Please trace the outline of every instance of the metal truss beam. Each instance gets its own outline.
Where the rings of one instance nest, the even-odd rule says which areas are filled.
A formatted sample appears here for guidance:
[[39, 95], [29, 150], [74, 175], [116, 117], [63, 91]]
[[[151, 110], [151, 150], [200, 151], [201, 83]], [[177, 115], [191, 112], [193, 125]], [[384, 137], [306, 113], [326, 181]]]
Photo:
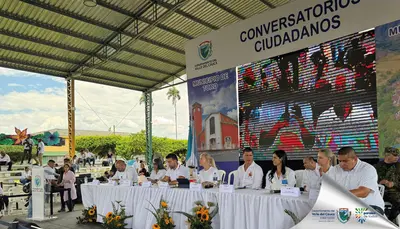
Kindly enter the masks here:
[[[105, 42], [102, 39], [91, 36], [86, 35], [67, 29], [60, 27], [55, 26], [47, 23], [34, 20], [30, 19], [30, 18], [10, 13], [4, 10], [0, 10], [0, 16], [12, 20], [31, 25], [41, 28], [69, 36], [101, 45], [104, 45]], [[139, 39], [145, 42], [177, 53], [184, 54], [184, 51], [176, 48], [148, 38], [143, 37], [143, 38]], [[109, 43], [107, 46], [114, 49], [120, 48], [116, 45]]]
[[146, 135], [146, 161], [149, 166], [149, 169], [151, 172], [152, 168], [153, 155], [152, 146], [152, 105], [153, 105], [151, 92], [146, 92], [144, 93], [145, 101], [145, 115]]
[[[140, 39], [144, 40], [143, 39], [143, 35], [147, 33], [153, 29], [155, 25], [156, 25], [165, 18], [167, 17], [177, 9], [182, 6], [188, 2], [188, 0], [187, 0], [176, 3], [175, 8], [174, 8], [168, 11], [159, 17], [158, 18], [157, 11], [157, 7], [154, 13], [155, 16], [152, 24], [143, 29], [143, 30], [137, 33], [135, 37], [133, 37], [127, 42], [119, 48], [116, 50], [105, 59], [100, 62], [101, 63], [93, 64], [90, 68], [85, 68], [83, 64], [90, 60], [90, 58], [83, 62], [82, 61], [82, 65], [75, 68], [71, 71], [71, 74], [81, 73], [82, 74], [86, 71], [91, 69], [98, 68], [98, 67], [115, 58], [116, 54], [117, 54], [122, 51], [123, 51], [124, 48], [129, 46], [136, 41]], [[121, 31], [127, 28], [130, 24], [135, 22], [135, 19], [131, 18], [122, 26], [119, 30]], [[145, 12], [155, 3], [152, 3], [144, 8], [147, 10], [140, 10], [140, 12]], [[111, 40], [115, 38], [113, 33], [107, 40]], [[96, 51], [94, 52], [100, 51], [103, 47], [98, 47], [101, 49], [99, 50], [94, 50]], [[116, 37], [119, 34], [115, 34]]]
[[68, 138], [69, 144], [69, 156], [72, 160], [75, 154], [75, 88], [75, 84], [73, 79], [67, 79], [67, 99], [68, 119], [68, 134], [69, 140]]
[[274, 9], [275, 7], [276, 9], [276, 6], [272, 4], [272, 3], [267, 0], [260, 0], [260, 1], [270, 8]]
[[130, 90], [140, 91], [144, 92], [142, 91], [146, 90], [140, 87], [136, 87], [131, 85], [127, 85], [122, 83], [120, 83], [113, 81], [105, 80], [97, 78], [93, 79], [95, 78], [86, 77], [84, 78], [82, 77], [78, 77], [80, 78], [76, 78], [76, 80], [81, 81], [98, 84], [103, 85], [114, 86], [112, 87], [122, 88]]
[[221, 9], [238, 18], [242, 20], [246, 19], [246, 18], [237, 12], [224, 5], [220, 3], [215, 0], [207, 0], [208, 2], [217, 7]]
[[[112, 79], [112, 80], [108, 77], [103, 76], [101, 75], [90, 73], [85, 73], [80, 75], [88, 78], [92, 78], [94, 80], [100, 79], [106, 81], [112, 82], [129, 85], [136, 88], [136, 90], [138, 90], [142, 91], [149, 87], [139, 84], [133, 83], [130, 81], [122, 80]], [[80, 80], [79, 74], [76, 78], [76, 79]]]
[[[196, 17], [190, 14], [185, 12], [186, 11], [180, 10], [179, 9], [174, 12], [176, 13], [199, 24], [200, 24], [213, 30], [217, 30], [220, 28], [216, 26], [215, 26], [210, 23], [206, 22], [206, 21]], [[166, 2], [160, 1], [159, 0], [158, 4], [163, 7], [170, 10], [173, 8], [173, 5]]]
[[[113, 5], [104, 0], [97, 0], [97, 4], [103, 7], [113, 11], [117, 12], [126, 16], [131, 17], [150, 25], [154, 22], [142, 16], [138, 16], [138, 15], [122, 8], [115, 5]], [[190, 40], [194, 38], [194, 37], [179, 31], [175, 29], [164, 25], [158, 24], [159, 25], [155, 25], [155, 27], [173, 34]]]
[[[166, 86], [168, 87], [163, 87], [163, 84], [168, 84], [164, 81], [166, 81], [172, 77], [175, 77], [180, 72], [186, 69], [186, 67], [183, 67], [173, 74], [168, 76], [161, 80], [162, 81], [158, 83], [151, 86], [149, 90], [150, 91], [155, 91], [162, 87], [162, 88], [166, 88], [171, 86], [173, 85]], [[182, 83], [187, 82], [182, 79], [180, 80], [185, 81], [180, 83]], [[180, 84], [179, 82], [178, 84], [174, 84], [176, 85]]]
[[133, 54], [138, 55], [162, 62], [179, 67], [185, 67], [185, 65], [175, 61], [170, 60], [156, 56], [142, 52], [142, 51], [132, 49], [128, 47], [122, 50]]
[[0, 67], [16, 69], [17, 70], [23, 71], [36, 73], [46, 75], [58, 77], [63, 78], [65, 79], [68, 75], [67, 73], [63, 73], [57, 74], [53, 72], [47, 71], [49, 70], [40, 69], [33, 67], [21, 64], [8, 62], [0, 62]]

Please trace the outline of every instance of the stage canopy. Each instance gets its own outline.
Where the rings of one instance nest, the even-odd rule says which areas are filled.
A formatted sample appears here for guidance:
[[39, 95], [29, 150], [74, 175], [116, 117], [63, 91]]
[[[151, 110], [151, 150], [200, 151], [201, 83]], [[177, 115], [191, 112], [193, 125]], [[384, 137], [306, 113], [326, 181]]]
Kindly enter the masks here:
[[10, 68], [60, 77], [141, 91], [153, 91], [170, 85], [175, 78], [175, 83], [186, 82], [179, 77], [185, 74], [185, 59], [184, 44], [189, 40], [270, 9], [278, 7], [289, 2], [291, 0], [203, 0], [181, 1], [167, 0], [72, 0], [64, 1], [54, 0], [9, 0], [1, 2], [0, 8], [0, 66]]

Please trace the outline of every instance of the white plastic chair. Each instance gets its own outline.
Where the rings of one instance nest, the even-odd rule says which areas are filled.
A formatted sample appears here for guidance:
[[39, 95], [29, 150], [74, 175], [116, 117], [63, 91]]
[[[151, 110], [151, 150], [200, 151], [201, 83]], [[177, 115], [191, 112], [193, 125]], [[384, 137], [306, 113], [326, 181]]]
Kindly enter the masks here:
[[231, 179], [232, 175], [234, 178], [237, 174], [237, 170], [233, 170], [235, 171], [231, 171], [228, 176], [228, 184], [231, 184]]
[[226, 174], [226, 171], [222, 170], [218, 170], [219, 174], [219, 177], [222, 183], [224, 182]]
[[295, 171], [296, 183], [296, 187], [301, 187], [303, 180], [305, 170], [297, 170]]
[[383, 199], [384, 196], [385, 186], [380, 184], [378, 184], [379, 191]]

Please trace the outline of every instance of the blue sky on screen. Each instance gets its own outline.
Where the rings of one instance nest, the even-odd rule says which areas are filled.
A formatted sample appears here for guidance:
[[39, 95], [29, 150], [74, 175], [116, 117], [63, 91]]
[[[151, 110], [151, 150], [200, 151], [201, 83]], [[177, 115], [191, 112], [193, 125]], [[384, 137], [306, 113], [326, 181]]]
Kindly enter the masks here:
[[[21, 129], [28, 128], [28, 133], [32, 133], [57, 128], [67, 129], [67, 113], [66, 84], [64, 79], [55, 77], [3, 68], [0, 68], [0, 133], [13, 134], [15, 126]], [[116, 131], [127, 132], [137, 132], [145, 128], [144, 105], [139, 104], [141, 92], [77, 81], [76, 86], [76, 129], [108, 131], [111, 126], [116, 125]], [[153, 111], [153, 135], [175, 138], [174, 110], [171, 101], [166, 98], [167, 88], [153, 93], [154, 106]], [[178, 122], [178, 138], [186, 139], [188, 135], [188, 112], [187, 84], [181, 84], [177, 86], [182, 98], [177, 104]]]

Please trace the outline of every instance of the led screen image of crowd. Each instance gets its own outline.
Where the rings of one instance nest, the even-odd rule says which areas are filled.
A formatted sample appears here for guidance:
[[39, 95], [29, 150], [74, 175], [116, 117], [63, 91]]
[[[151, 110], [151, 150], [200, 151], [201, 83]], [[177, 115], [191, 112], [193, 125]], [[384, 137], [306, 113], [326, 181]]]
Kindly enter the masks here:
[[352, 146], [361, 158], [378, 158], [377, 100], [376, 92], [375, 46], [374, 30], [355, 34], [284, 55], [244, 65], [238, 67], [240, 144], [241, 148], [252, 147], [255, 153], [255, 160], [264, 160], [271, 159], [273, 150], [284, 149], [291, 159], [301, 159], [305, 156], [316, 152], [317, 148], [329, 148], [335, 152], [342, 146]]

